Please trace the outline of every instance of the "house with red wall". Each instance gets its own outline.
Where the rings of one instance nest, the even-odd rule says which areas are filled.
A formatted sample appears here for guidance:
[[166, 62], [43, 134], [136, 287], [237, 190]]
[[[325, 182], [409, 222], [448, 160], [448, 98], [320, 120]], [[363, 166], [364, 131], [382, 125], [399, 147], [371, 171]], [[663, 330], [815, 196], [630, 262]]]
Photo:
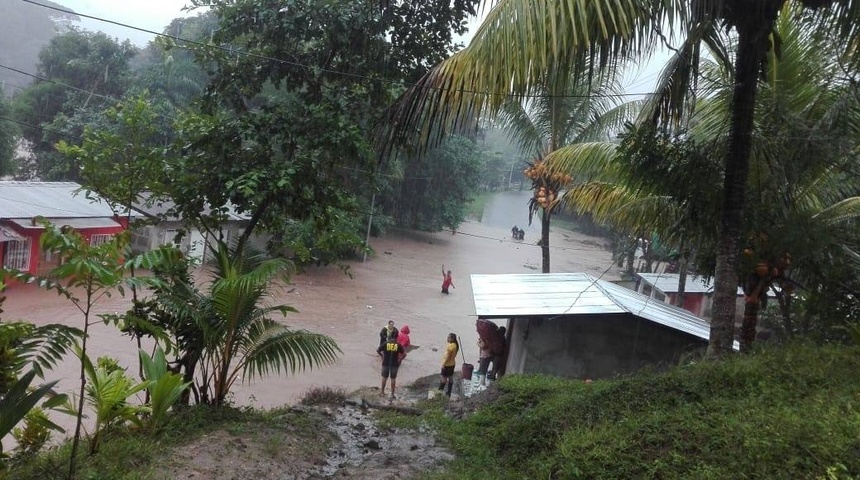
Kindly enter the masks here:
[[43, 219], [59, 226], [67, 226], [77, 231], [92, 244], [101, 244], [127, 228], [127, 219], [118, 216], [105, 201], [92, 192], [88, 196], [79, 184], [72, 182], [34, 182], [0, 181], [0, 248], [0, 264], [5, 268], [28, 272], [35, 275], [42, 275], [59, 264], [60, 259], [51, 252], [40, 250], [40, 239], [45, 227], [38, 221]]

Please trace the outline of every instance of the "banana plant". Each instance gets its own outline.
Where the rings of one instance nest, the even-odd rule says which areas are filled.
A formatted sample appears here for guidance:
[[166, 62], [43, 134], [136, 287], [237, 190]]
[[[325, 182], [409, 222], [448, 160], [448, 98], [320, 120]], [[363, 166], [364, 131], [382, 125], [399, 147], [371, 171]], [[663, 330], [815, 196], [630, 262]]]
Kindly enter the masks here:
[[168, 370], [168, 366], [164, 351], [161, 347], [157, 347], [152, 357], [145, 350], [139, 349], [139, 357], [147, 384], [146, 388], [149, 394], [149, 408], [148, 427], [154, 430], [158, 430], [166, 423], [169, 410], [180, 398], [193, 382], [184, 382], [182, 375]]
[[136, 383], [120, 368], [111, 368], [107, 366], [94, 366], [89, 357], [83, 356], [82, 361], [86, 371], [88, 381], [85, 388], [86, 400], [96, 413], [94, 432], [90, 439], [90, 454], [97, 453], [102, 436], [106, 430], [130, 423], [142, 426], [141, 416], [149, 412], [149, 406], [131, 404], [127, 401], [129, 397], [147, 388], [151, 382], [147, 381]]

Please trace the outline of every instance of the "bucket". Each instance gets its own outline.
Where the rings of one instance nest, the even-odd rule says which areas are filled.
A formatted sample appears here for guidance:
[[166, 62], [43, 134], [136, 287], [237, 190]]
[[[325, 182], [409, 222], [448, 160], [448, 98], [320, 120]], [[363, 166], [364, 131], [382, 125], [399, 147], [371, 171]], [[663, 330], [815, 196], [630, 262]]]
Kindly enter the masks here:
[[463, 363], [461, 369], [461, 376], [463, 380], [471, 380], [474, 367], [472, 364], [467, 363]]

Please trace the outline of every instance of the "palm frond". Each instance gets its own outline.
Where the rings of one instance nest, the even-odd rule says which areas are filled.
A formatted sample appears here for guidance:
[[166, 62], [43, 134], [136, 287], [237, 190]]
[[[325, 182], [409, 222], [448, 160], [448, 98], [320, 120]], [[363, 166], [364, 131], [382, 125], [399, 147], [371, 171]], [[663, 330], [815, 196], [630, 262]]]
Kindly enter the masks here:
[[561, 148], [548, 154], [546, 160], [548, 167], [551, 171], [569, 173], [578, 182], [594, 179], [618, 179], [618, 165], [615, 159], [617, 144], [609, 142], [589, 142], [587, 143], [575, 143]]
[[594, 117], [578, 132], [574, 138], [570, 139], [570, 143], [576, 143], [606, 141], [608, 136], [614, 134], [621, 132], [624, 126], [634, 121], [645, 105], [644, 101], [638, 100], [636, 101], [624, 102], [605, 111], [601, 114]]
[[518, 101], [510, 100], [503, 105], [498, 119], [500, 125], [506, 132], [509, 138], [516, 144], [520, 151], [535, 158], [541, 158], [545, 150], [544, 139], [548, 136], [544, 129], [537, 125], [532, 116], [530, 116], [527, 110], [527, 106]]
[[478, 117], [495, 114], [510, 97], [521, 100], [541, 92], [542, 88], [573, 76], [586, 77], [598, 71], [608, 74], [617, 70], [621, 61], [634, 54], [650, 55], [655, 47], [655, 26], [659, 27], [664, 18], [685, 18], [685, 0], [672, 0], [645, 3], [631, 0], [609, 0], [575, 1], [535, 0], [530, 2], [500, 0], [488, 14], [469, 46], [436, 66], [397, 101], [388, 113], [385, 128], [378, 129], [377, 140], [386, 145], [411, 145], [419, 151], [436, 144], [449, 133], [475, 128]]
[[843, 200], [835, 204], [825, 208], [812, 217], [830, 225], [852, 221], [856, 221], [860, 216], [860, 197], [852, 197]]
[[676, 200], [670, 197], [657, 195], [647, 195], [617, 184], [601, 182], [587, 182], [573, 187], [566, 192], [563, 198], [564, 208], [580, 213], [590, 213], [598, 223], [612, 225], [621, 230], [631, 232], [639, 232], [668, 231], [671, 226], [676, 224], [680, 214]]
[[[15, 362], [21, 370], [29, 366], [39, 378], [44, 378], [44, 372], [55, 367], [72, 348], [76, 341], [83, 337], [83, 332], [76, 328], [58, 324], [50, 324], [33, 328], [31, 332], [13, 349], [16, 357]], [[0, 325], [0, 329], [13, 328], [15, 324], [4, 323]]]
[[330, 364], [336, 361], [341, 351], [333, 339], [327, 336], [302, 330], [292, 330], [281, 324], [269, 319], [261, 319], [253, 324], [247, 334], [248, 341], [245, 346], [243, 372], [246, 378], [285, 372], [293, 374], [306, 369]]

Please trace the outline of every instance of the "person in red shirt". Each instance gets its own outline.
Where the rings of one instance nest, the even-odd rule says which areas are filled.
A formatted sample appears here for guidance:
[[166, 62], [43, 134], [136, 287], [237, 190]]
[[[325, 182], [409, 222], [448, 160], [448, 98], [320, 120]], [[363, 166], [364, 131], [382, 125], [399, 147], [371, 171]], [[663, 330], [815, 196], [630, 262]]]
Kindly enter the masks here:
[[449, 269], [446, 274], [443, 264], [442, 268], [443, 282], [442, 281], [441, 293], [449, 294], [449, 287], [456, 288], [453, 283], [452, 273]]
[[401, 361], [405, 358], [406, 354], [410, 349], [411, 345], [410, 332], [408, 325], [403, 325], [403, 327], [401, 328], [397, 337], [397, 342], [403, 347], [404, 351], [400, 356], [399, 360]]

